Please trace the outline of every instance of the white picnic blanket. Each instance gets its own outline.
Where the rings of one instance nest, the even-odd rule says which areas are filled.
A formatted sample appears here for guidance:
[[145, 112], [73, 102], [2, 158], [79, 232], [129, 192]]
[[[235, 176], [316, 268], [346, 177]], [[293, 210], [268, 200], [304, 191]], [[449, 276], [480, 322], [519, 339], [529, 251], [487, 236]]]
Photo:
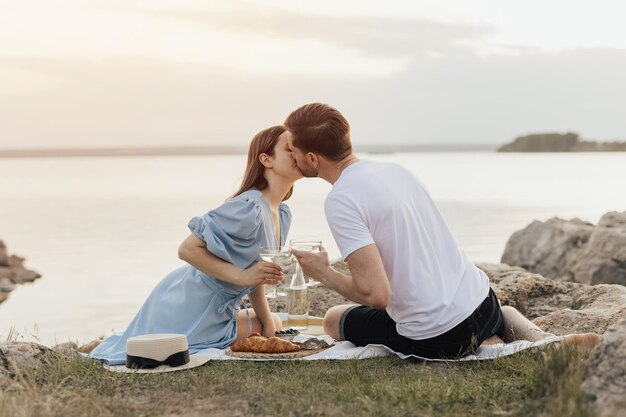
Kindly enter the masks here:
[[[488, 360], [512, 355], [526, 349], [544, 347], [551, 344], [560, 342], [561, 337], [555, 336], [543, 340], [538, 342], [532, 342], [520, 340], [510, 343], [481, 346], [476, 354], [459, 359], [430, 359], [412, 355], [407, 355], [394, 351], [383, 345], [371, 344], [364, 347], [358, 347], [348, 341], [336, 342], [334, 346], [316, 354], [297, 359], [259, 359], [232, 357], [226, 354], [225, 350], [215, 349], [207, 349], [199, 351], [195, 354], [212, 360], [237, 360], [260, 361], [283, 360], [337, 360], [362, 359], [394, 355], [404, 359], [412, 358], [417, 360], [448, 362], [479, 360]], [[314, 336], [304, 335], [299, 335], [293, 341], [302, 341]], [[317, 336], [331, 342], [333, 340], [327, 336]]]

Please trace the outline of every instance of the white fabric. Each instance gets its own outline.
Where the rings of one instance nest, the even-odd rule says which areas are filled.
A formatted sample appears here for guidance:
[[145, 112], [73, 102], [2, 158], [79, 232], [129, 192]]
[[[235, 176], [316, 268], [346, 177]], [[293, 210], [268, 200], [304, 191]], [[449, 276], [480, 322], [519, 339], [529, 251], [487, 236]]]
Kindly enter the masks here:
[[297, 359], [257, 359], [233, 357], [226, 354], [225, 350], [215, 349], [214, 348], [202, 350], [194, 355], [210, 360], [246, 360], [261, 361], [284, 360], [338, 360], [363, 359], [395, 355], [402, 359], [406, 359], [410, 358], [428, 361], [449, 362], [481, 360], [494, 359], [511, 355], [530, 348], [544, 347], [550, 344], [557, 343], [562, 339], [558, 336], [554, 336], [538, 342], [518, 341], [506, 344], [498, 344], [485, 346], [481, 346], [476, 354], [459, 359], [433, 359], [423, 358], [413, 355], [407, 355], [396, 352], [383, 345], [370, 345], [363, 347], [358, 347], [350, 342], [336, 342], [336, 345], [317, 354]]
[[427, 190], [412, 173], [397, 164], [363, 160], [346, 167], [326, 198], [325, 213], [331, 230], [344, 259], [359, 248], [375, 243], [380, 253], [392, 289], [392, 299], [386, 311], [397, 324], [398, 334], [417, 340], [438, 336], [451, 329], [468, 317], [489, 294], [489, 278], [473, 264], [461, 249]]

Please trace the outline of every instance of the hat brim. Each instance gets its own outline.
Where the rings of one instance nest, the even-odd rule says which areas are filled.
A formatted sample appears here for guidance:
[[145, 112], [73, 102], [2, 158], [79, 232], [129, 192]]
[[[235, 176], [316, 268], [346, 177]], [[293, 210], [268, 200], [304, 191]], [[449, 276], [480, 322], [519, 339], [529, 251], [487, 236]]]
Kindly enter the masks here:
[[203, 357], [195, 355], [190, 355], [190, 362], [186, 364], [177, 367], [173, 367], [168, 365], [162, 365], [158, 367], [149, 369], [133, 369], [129, 368], [124, 365], [118, 365], [114, 366], [105, 364], [103, 365], [104, 369], [112, 372], [125, 373], [158, 373], [171, 372], [185, 370], [200, 366], [206, 363], [210, 359], [207, 357]]

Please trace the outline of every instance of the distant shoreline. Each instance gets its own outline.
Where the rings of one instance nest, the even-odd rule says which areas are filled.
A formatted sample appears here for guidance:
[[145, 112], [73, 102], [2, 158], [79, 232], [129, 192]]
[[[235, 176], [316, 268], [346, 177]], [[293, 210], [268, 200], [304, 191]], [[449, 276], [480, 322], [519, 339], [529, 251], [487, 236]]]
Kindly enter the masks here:
[[[224, 146], [212, 146], [210, 147], [138, 147], [116, 148], [57, 148], [35, 149], [0, 149], [0, 158], [43, 158], [66, 157], [109, 157], [132, 156], [196, 156], [219, 155], [245, 155], [248, 147]], [[464, 152], [493, 151], [497, 150], [497, 145], [375, 145], [355, 147], [357, 153], [387, 154], [392, 153], [419, 152]]]

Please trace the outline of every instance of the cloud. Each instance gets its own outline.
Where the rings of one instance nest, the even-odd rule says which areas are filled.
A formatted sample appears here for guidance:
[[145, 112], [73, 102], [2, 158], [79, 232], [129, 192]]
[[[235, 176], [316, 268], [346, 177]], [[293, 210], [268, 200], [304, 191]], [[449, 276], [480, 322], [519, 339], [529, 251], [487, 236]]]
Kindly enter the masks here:
[[[551, 54], [530, 48], [506, 48], [516, 53], [480, 54], [480, 47], [492, 32], [489, 27], [435, 22], [422, 19], [398, 19], [309, 16], [283, 10], [247, 11], [188, 11], [177, 9], [160, 10], [136, 5], [126, 11], [173, 23], [168, 28], [194, 26], [193, 33], [199, 30], [254, 34], [277, 39], [289, 39], [292, 45], [330, 44], [335, 49], [382, 62], [402, 59], [402, 68], [385, 76], [354, 75], [350, 72], [316, 71], [301, 72], [237, 71], [219, 62], [177, 61], [165, 54], [160, 56], [135, 54], [67, 58], [28, 54], [0, 56], [0, 75], [4, 81], [0, 91], [0, 147], [246, 144], [259, 129], [281, 122], [291, 109], [308, 102], [321, 101], [333, 104], [346, 114], [352, 125], [355, 143], [503, 143], [522, 133], [549, 130], [574, 130], [591, 139], [625, 138], [626, 122], [616, 110], [626, 106], [626, 51], [618, 49], [574, 49]], [[276, 49], [276, 66], [298, 58]]]
[[[289, 111], [306, 102], [321, 101], [335, 105], [349, 117], [356, 143], [503, 143], [522, 133], [549, 130], [574, 130], [591, 139], [623, 139], [626, 135], [626, 123], [617, 110], [626, 106], [626, 51], [611, 49], [584, 49], [555, 54], [538, 53], [515, 57], [500, 56], [488, 58], [473, 56], [418, 60], [401, 75], [373, 83], [369, 80], [327, 76], [313, 77], [307, 75], [286, 77], [280, 75], [260, 74], [244, 76], [206, 65], [177, 65], [167, 61], [119, 57], [95, 63], [14, 59], [10, 64], [30, 74], [40, 70], [59, 83], [54, 93], [33, 91], [0, 96], [0, 147], [41, 146], [82, 146], [246, 144], [256, 131], [282, 121]], [[6, 58], [0, 65], [7, 66]]]
[[277, 9], [222, 11], [157, 10], [145, 8], [135, 9], [145, 14], [167, 19], [176, 19], [216, 28], [228, 30], [233, 32], [263, 34], [285, 39], [315, 40], [356, 50], [363, 54], [377, 56], [400, 56], [416, 54], [431, 50], [442, 52], [461, 49], [456, 41], [466, 39], [481, 40], [493, 34], [493, 29], [484, 25], [443, 23], [425, 19], [411, 18], [339, 17], [312, 15]]

